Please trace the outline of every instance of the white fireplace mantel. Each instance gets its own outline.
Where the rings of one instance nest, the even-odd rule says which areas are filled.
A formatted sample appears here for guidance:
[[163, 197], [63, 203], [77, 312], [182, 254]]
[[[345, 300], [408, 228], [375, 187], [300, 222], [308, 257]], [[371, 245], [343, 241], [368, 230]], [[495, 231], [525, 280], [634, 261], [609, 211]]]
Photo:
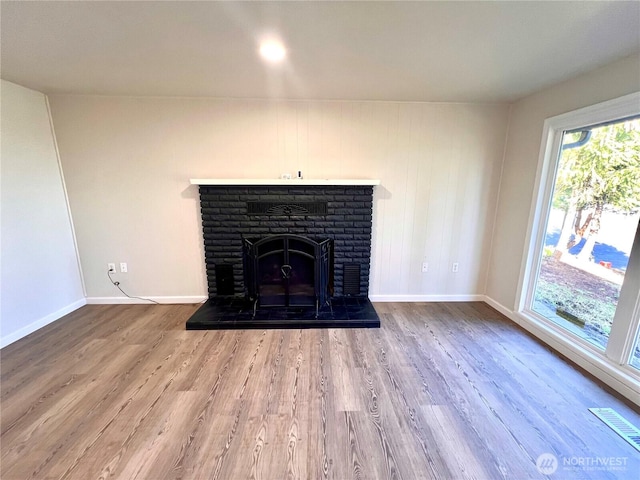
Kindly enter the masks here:
[[380, 179], [299, 179], [295, 178], [291, 179], [210, 179], [195, 178], [197, 179], [190, 179], [190, 184], [195, 185], [228, 186], [326, 186], [376, 186], [380, 184]]

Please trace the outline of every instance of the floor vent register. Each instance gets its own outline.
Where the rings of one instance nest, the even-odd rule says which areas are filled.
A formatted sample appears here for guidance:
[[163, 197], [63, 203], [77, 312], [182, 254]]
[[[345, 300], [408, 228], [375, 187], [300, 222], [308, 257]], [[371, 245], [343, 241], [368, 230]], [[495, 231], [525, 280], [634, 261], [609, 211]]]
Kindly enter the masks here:
[[589, 408], [590, 411], [630, 444], [637, 450], [640, 452], [640, 430], [614, 410], [611, 408]]

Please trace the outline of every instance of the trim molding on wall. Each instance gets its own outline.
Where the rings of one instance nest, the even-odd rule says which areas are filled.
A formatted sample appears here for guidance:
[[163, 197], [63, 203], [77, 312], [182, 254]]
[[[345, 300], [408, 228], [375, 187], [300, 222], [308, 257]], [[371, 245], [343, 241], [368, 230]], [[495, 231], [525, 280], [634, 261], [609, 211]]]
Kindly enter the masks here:
[[[209, 298], [205, 294], [200, 296], [154, 296], [144, 297], [159, 303], [162, 304], [197, 304], [202, 303]], [[144, 299], [123, 297], [87, 297], [86, 302], [88, 304], [152, 304]]]
[[87, 299], [83, 298], [68, 305], [25, 326], [16, 331], [13, 332], [5, 337], [0, 338], [0, 349], [18, 340], [55, 321], [70, 313], [87, 304]]
[[485, 301], [485, 296], [480, 294], [468, 294], [464, 295], [369, 295], [370, 302], [460, 302], [481, 301]]
[[[486, 296], [477, 294], [472, 294], [468, 295], [369, 295], [370, 302], [456, 302], [479, 301], [485, 301]], [[189, 304], [202, 303], [209, 298], [205, 295], [200, 296], [156, 296], [144, 297], [162, 304]], [[147, 304], [151, 303], [140, 299], [124, 297], [88, 297], [86, 304]]]
[[543, 323], [527, 317], [508, 308], [486, 295], [484, 301], [499, 312], [507, 317], [553, 349], [573, 362], [604, 383], [609, 386], [634, 403], [640, 406], [640, 382], [633, 376], [624, 372], [618, 365], [590, 350], [568, 340]]
[[191, 185], [210, 186], [282, 186], [293, 187], [302, 185], [305, 186], [377, 186], [382, 182], [378, 179], [302, 179], [294, 178], [292, 179], [190, 179]]
[[44, 95], [45, 102], [52, 138], [55, 151], [57, 164], [61, 181], [69, 223], [76, 259], [80, 281], [82, 289], [83, 295], [86, 299], [87, 294], [83, 270], [82, 266], [74, 223], [70, 205], [68, 193], [64, 173], [62, 166], [60, 153], [55, 130], [48, 96]]

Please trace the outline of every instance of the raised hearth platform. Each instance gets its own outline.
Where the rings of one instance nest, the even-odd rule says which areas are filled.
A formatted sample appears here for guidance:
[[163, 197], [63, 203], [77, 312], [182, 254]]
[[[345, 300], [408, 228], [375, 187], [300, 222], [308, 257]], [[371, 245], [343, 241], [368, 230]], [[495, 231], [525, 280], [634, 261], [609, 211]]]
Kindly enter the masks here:
[[253, 319], [253, 305], [243, 297], [213, 297], [205, 302], [186, 323], [186, 330], [255, 329], [273, 329], [330, 328], [380, 328], [380, 320], [373, 306], [367, 297], [347, 297], [333, 298], [331, 302], [331, 309], [328, 305], [320, 309], [318, 318], [315, 318], [315, 307], [278, 307], [258, 308]]

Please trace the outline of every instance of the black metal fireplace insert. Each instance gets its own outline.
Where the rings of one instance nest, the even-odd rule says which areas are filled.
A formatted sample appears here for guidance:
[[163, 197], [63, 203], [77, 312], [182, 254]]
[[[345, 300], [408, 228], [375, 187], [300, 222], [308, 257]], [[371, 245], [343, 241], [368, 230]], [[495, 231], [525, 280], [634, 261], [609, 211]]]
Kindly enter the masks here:
[[333, 261], [332, 256], [332, 239], [317, 241], [304, 236], [292, 234], [279, 234], [257, 239], [243, 238], [243, 259], [244, 281], [247, 298], [253, 303], [254, 317], [257, 307], [315, 307], [316, 319], [320, 308], [329, 303]]

